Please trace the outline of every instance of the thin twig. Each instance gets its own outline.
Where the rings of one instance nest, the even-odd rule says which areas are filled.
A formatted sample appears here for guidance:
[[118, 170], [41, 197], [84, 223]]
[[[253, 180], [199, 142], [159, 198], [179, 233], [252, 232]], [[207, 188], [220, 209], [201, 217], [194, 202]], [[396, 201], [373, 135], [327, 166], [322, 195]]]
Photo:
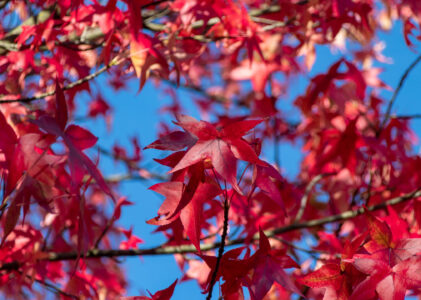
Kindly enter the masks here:
[[214, 95], [210, 94], [205, 90], [202, 87], [194, 85], [188, 84], [178, 84], [174, 81], [166, 79], [163, 79], [159, 78], [161, 81], [173, 87], [174, 88], [181, 88], [203, 95], [203, 96], [220, 103], [228, 103], [229, 99], [223, 96], [219, 95]]
[[115, 160], [121, 161], [122, 162], [126, 165], [128, 169], [137, 170], [141, 170], [141, 169], [135, 161], [127, 157], [116, 155], [110, 151], [101, 146], [97, 146], [98, 151], [102, 154]]
[[377, 132], [377, 136], [379, 136], [381, 132], [390, 118], [390, 116], [393, 105], [395, 102], [399, 93], [402, 88], [405, 81], [407, 77], [412, 70], [421, 60], [421, 55], [419, 55], [410, 65], [405, 71], [402, 75], [399, 81], [398, 85], [393, 94], [391, 99], [388, 104], [384, 119], [383, 120]]
[[[18, 45], [15, 43], [13, 41], [16, 36], [20, 35], [22, 31], [24, 26], [29, 26], [42, 23], [46, 21], [51, 15], [55, 9], [55, 5], [52, 6], [44, 10], [42, 10], [35, 16], [30, 17], [14, 28], [7, 32], [4, 39], [0, 40], [0, 55], [4, 55], [10, 51], [18, 51], [19, 49]], [[82, 38], [86, 41], [94, 41], [100, 38], [104, 38], [104, 35], [99, 27], [95, 27], [87, 29], [87, 34]], [[160, 4], [169, 0], [158, 0], [158, 1], [151, 3], [146, 4], [141, 7], [142, 9], [146, 9], [151, 6]], [[144, 14], [142, 10], [142, 14], [142, 17], [148, 18], [154, 15], [154, 12], [146, 10]], [[75, 42], [82, 37], [70, 37], [69, 41]], [[5, 3], [10, 1], [0, 1], [1, 9]], [[148, 25], [146, 20], [144, 26], [147, 27]], [[56, 41], [59, 43], [64, 41]], [[154, 23], [150, 26], [153, 27]]]
[[228, 219], [229, 209], [228, 196], [225, 188], [224, 210], [224, 221], [223, 232], [221, 237], [221, 241], [219, 247], [217, 259], [216, 263], [215, 268], [212, 275], [209, 287], [209, 291], [206, 300], [211, 300], [212, 296], [213, 288], [216, 281], [219, 268], [222, 258], [224, 252], [225, 242], [227, 236], [228, 230], [228, 223], [229, 217]]
[[399, 114], [401, 115], [390, 116], [391, 119], [419, 119], [421, 118], [421, 114], [404, 115], [403, 115]]
[[[101, 250], [97, 249], [91, 250], [83, 254], [82, 259], [109, 257], [142, 256], [151, 255], [164, 255], [190, 253], [196, 253], [197, 249], [192, 245], [170, 246], [161, 245], [157, 247], [146, 249], [131, 249], [125, 250], [117, 249]], [[366, 210], [360, 206], [360, 208], [323, 218], [308, 221], [300, 223], [294, 223], [286, 226], [264, 231], [266, 237], [272, 237], [276, 235], [301, 229], [305, 229], [316, 227], [335, 222], [351, 219], [363, 214]], [[388, 206], [394, 206], [417, 197], [421, 197], [421, 190], [418, 189], [413, 192], [406, 194], [372, 206], [367, 207], [367, 211], [374, 211], [386, 208]], [[78, 256], [78, 252], [49, 252], [45, 257], [39, 260], [48, 261], [56, 261], [75, 260]], [[18, 261], [6, 262], [0, 267], [0, 271], [8, 271], [17, 269], [23, 264]], [[218, 243], [201, 244], [200, 251], [207, 251], [219, 248], [222, 242], [216, 242]], [[225, 246], [229, 246], [243, 244], [250, 239], [241, 238], [225, 242]], [[259, 240], [259, 235], [257, 234], [252, 237], [252, 240]]]
[[[13, 51], [18, 51], [19, 49], [18, 45], [12, 41], [17, 36], [21, 34], [23, 26], [26, 26], [43, 23], [50, 17], [54, 10], [54, 6], [50, 7], [50, 8], [40, 11], [37, 16], [32, 16], [11, 30], [6, 34], [5, 39], [0, 40], [0, 55], [4, 55], [8, 52]], [[164, 24], [155, 23], [148, 21], [152, 15], [155, 17], [156, 13], [146, 10], [144, 14], [142, 10], [142, 16], [144, 20], [143, 24], [144, 28], [156, 32], [160, 32], [166, 29], [166, 25]], [[86, 36], [80, 37], [72, 37], [67, 41], [76, 42], [80, 39], [84, 42], [93, 41], [105, 37], [99, 27], [95, 27], [93, 28], [89, 28]], [[275, 13], [280, 11], [280, 6], [276, 5], [268, 6], [266, 5], [261, 8], [250, 10], [250, 17], [253, 19], [258, 16], [270, 13]], [[215, 41], [204, 35], [195, 35], [191, 38], [204, 42]], [[215, 17], [210, 19], [206, 25], [207, 27], [215, 25], [221, 21], [219, 17]], [[192, 29], [197, 29], [205, 26], [204, 21], [200, 20], [191, 25]], [[146, 9], [152, 5], [157, 5], [167, 1], [168, 0], [158, 0], [158, 1], [146, 4], [142, 6], [142, 9]], [[164, 12], [160, 11], [158, 16], [162, 17], [170, 13], [170, 10], [164, 10]], [[262, 22], [262, 18], [258, 18], [254, 22]], [[276, 22], [278, 25], [274, 27], [280, 27], [281, 22]], [[226, 39], [231, 37], [222, 37]], [[64, 42], [63, 40], [58, 42]], [[269, 25], [273, 26], [274, 24]]]
[[[114, 60], [108, 64], [99, 69], [95, 72], [88, 75], [65, 86], [61, 88], [63, 89], [61, 90], [68, 90], [80, 85], [91, 80], [95, 78], [113, 66], [115, 66], [123, 62], [124, 58], [119, 60]], [[39, 95], [30, 97], [20, 98], [15, 99], [5, 98], [0, 99], [0, 104], [14, 103], [18, 102], [23, 103], [29, 103], [33, 101], [43, 99], [49, 96], [50, 96], [54, 95], [56, 91], [54, 90], [52, 91], [43, 93]]]
[[2, 9], [11, 1], [9, 0], [4, 0], [0, 1], [0, 9]]
[[[64, 291], [58, 287], [51, 283], [46, 282], [46, 281], [34, 278], [32, 276], [25, 274], [25, 277], [31, 280], [33, 280], [39, 284], [44, 286], [49, 290], [54, 293], [58, 295], [65, 296], [74, 299], [79, 299], [81, 298], [77, 296]], [[23, 275], [23, 272], [19, 271], [17, 272]]]
[[[306, 253], [317, 258], [315, 254], [327, 254], [331, 255], [329, 252], [325, 251], [318, 250], [312, 249], [303, 248], [299, 246], [295, 245], [295, 244], [280, 237], [275, 237], [277, 236], [273, 237], [273, 238], [296, 250]], [[339, 254], [335, 254], [334, 256], [339, 258], [341, 255]]]
[[77, 296], [66, 292], [62, 290], [54, 285], [45, 281], [39, 280], [40, 279], [35, 279], [35, 281], [39, 284], [44, 286], [47, 287], [47, 291], [49, 289], [56, 294], [74, 299], [79, 299], [81, 298]]
[[300, 221], [304, 213], [305, 209], [307, 205], [308, 199], [311, 192], [311, 191], [317, 182], [321, 180], [323, 178], [329, 176], [337, 174], [335, 173], [323, 173], [325, 174], [320, 174], [316, 176], [310, 181], [305, 190], [305, 192], [301, 199], [300, 203], [300, 207], [296, 215], [294, 222], [296, 222]]
[[144, 181], [148, 180], [155, 179], [163, 181], [168, 180], [168, 177], [160, 174], [147, 172], [149, 173], [147, 174], [151, 176], [144, 176], [137, 174], [133, 174], [129, 173], [125, 174], [116, 174], [108, 176], [104, 178], [105, 181], [112, 184], [119, 183], [123, 181]]

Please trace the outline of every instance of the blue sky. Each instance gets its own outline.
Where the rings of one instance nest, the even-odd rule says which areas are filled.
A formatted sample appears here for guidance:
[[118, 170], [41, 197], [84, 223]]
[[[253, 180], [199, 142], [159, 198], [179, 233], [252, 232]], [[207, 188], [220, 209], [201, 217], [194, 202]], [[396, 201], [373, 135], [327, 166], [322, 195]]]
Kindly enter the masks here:
[[[130, 145], [130, 138], [134, 136], [138, 137], [143, 147], [155, 140], [158, 129], [158, 121], [163, 120], [169, 121], [168, 116], [164, 116], [158, 113], [163, 104], [171, 102], [162, 88], [157, 88], [149, 82], [138, 95], [138, 82], [133, 81], [128, 84], [128, 89], [116, 93], [108, 87], [104, 74], [97, 82], [106, 100], [112, 104], [114, 111], [114, 119], [112, 131], [107, 133], [103, 120], [98, 120], [83, 124], [99, 137], [98, 145], [106, 148], [112, 146], [116, 142], [121, 145]], [[154, 217], [162, 201], [159, 195], [146, 189], [155, 182], [128, 181], [121, 184], [120, 194], [127, 196], [129, 200], [135, 203], [133, 206], [124, 208], [120, 224], [126, 228], [133, 226], [135, 234], [145, 240], [144, 247], [156, 246], [165, 241], [161, 234], [151, 234], [155, 227], [144, 223], [148, 219]], [[180, 278], [181, 274], [172, 256], [161, 256], [157, 257], [135, 257], [124, 259], [124, 267], [127, 271], [130, 284], [127, 295], [139, 295], [141, 291], [149, 290], [153, 293], [170, 285], [176, 278]], [[404, 41], [401, 24], [398, 23], [391, 32], [380, 34], [379, 39], [386, 42], [386, 48], [383, 52], [384, 55], [393, 59], [393, 64], [384, 64], [380, 65], [384, 70], [380, 78], [392, 88], [396, 87], [401, 75], [407, 67], [416, 57], [417, 53], [408, 49]], [[321, 72], [326, 72], [331, 63], [344, 55], [340, 53], [332, 54], [328, 46], [317, 47], [317, 60], [311, 72], [305, 76], [298, 77], [291, 87], [291, 93], [282, 105], [297, 121], [299, 118], [291, 104], [297, 95], [304, 93], [309, 78]], [[421, 103], [419, 87], [421, 86], [421, 65], [410, 74], [392, 112], [403, 114], [421, 113]], [[286, 176], [292, 179], [298, 173], [301, 154], [299, 145], [281, 144], [281, 155], [282, 167]], [[195, 281], [189, 281], [176, 286], [173, 299], [204, 299]], [[102, 155], [101, 160], [101, 168], [106, 175], [119, 174], [125, 171], [124, 166], [119, 166]], [[161, 154], [154, 151], [145, 151], [142, 166], [148, 165], [149, 170], [163, 170], [151, 159]], [[180, 92], [179, 96], [187, 110], [187, 114], [197, 115], [197, 110], [193, 108], [187, 92]], [[413, 120], [411, 125], [417, 135], [421, 137], [421, 120]], [[384, 99], [390, 99], [393, 93], [385, 91], [382, 95]], [[214, 295], [216, 300], [218, 295], [218, 287], [215, 286]], [[272, 162], [272, 155], [269, 151], [266, 158]], [[87, 98], [80, 103], [88, 103]]]

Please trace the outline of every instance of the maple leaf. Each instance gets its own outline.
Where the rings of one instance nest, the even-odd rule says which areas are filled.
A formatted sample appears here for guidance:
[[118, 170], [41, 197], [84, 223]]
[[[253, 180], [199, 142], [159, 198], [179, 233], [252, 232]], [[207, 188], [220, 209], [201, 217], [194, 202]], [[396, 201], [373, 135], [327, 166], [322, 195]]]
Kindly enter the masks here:
[[[270, 246], [269, 241], [262, 230], [260, 230], [259, 248], [251, 257], [247, 252], [243, 259], [238, 259], [245, 248], [242, 247], [228, 251], [222, 256], [219, 270], [216, 276], [218, 280], [221, 276], [225, 281], [221, 287], [223, 296], [230, 296], [237, 294], [242, 285], [249, 289], [252, 299], [257, 300], [263, 299], [275, 281], [276, 282], [291, 292], [301, 293], [283, 269], [299, 267], [292, 259], [281, 252], [273, 251]], [[213, 271], [216, 265], [216, 257], [201, 255], [200, 256]], [[208, 284], [213, 273], [209, 272]]]
[[29, 209], [29, 204], [32, 196], [38, 201], [38, 203], [49, 211], [52, 211], [48, 205], [49, 201], [49, 195], [51, 198], [51, 193], [47, 187], [27, 174], [24, 174], [21, 178], [17, 184], [15, 191], [11, 194], [5, 199], [5, 203], [9, 202], [9, 207], [6, 214], [4, 229], [4, 234], [2, 244], [15, 227], [18, 221], [21, 214], [21, 210], [24, 209], [24, 216]]
[[10, 125], [7, 122], [2, 112], [0, 110], [0, 151], [5, 154], [6, 158], [5, 164], [6, 163], [11, 160], [11, 158], [13, 154], [15, 145], [17, 142], [17, 137], [14, 131]]
[[[356, 125], [358, 118], [350, 121], [343, 132], [336, 129], [328, 130], [324, 132], [322, 137], [323, 143], [319, 144], [322, 152], [315, 163], [315, 169], [317, 170], [333, 162], [336, 158], [340, 158], [342, 165], [350, 170], [351, 173], [354, 174], [357, 166], [358, 156], [358, 149], [365, 145], [357, 130]], [[323, 171], [331, 171], [330, 169]]]
[[174, 292], [174, 290], [178, 280], [175, 280], [168, 288], [158, 291], [154, 294], [151, 294], [149, 291], [150, 296], [141, 296], [125, 297], [121, 297], [121, 300], [170, 300]]
[[22, 135], [14, 149], [13, 155], [10, 160], [10, 170], [7, 178], [3, 203], [11, 204], [6, 214], [5, 233], [3, 241], [16, 225], [22, 210], [25, 216], [29, 209], [31, 197], [35, 199], [39, 205], [48, 211], [51, 211], [52, 186], [54, 185], [54, 166], [63, 162], [63, 157], [52, 155], [39, 148], [44, 143], [41, 135], [33, 133]]
[[[367, 86], [363, 76], [359, 70], [351, 63], [343, 59], [341, 59], [330, 67], [327, 74], [323, 74], [315, 76], [311, 81], [311, 83], [308, 88], [305, 96], [297, 98], [296, 103], [306, 115], [311, 112], [311, 108], [316, 101], [320, 94], [326, 95], [334, 84], [335, 80], [349, 80], [354, 82], [356, 89], [356, 93], [359, 99], [363, 99]], [[340, 72], [339, 70], [343, 62], [346, 66], [348, 68], [347, 72]]]
[[[200, 121], [184, 116], [178, 118], [179, 131], [173, 132], [164, 124], [160, 138], [145, 148], [177, 152], [155, 161], [170, 168], [170, 181], [151, 187], [165, 197], [156, 218], [149, 221], [166, 237], [166, 243], [149, 249], [157, 254], [191, 243], [200, 251], [202, 233], [213, 233], [204, 240], [207, 246], [216, 243], [220, 225], [228, 222], [231, 241], [244, 241], [244, 247], [228, 251], [220, 257], [201, 255], [202, 260], [192, 259], [191, 255], [175, 254], [176, 261], [183, 271], [186, 263], [200, 266], [181, 279], [195, 279], [209, 293], [211, 279], [220, 280], [220, 296], [228, 300], [297, 298], [295, 285], [296, 275], [284, 270], [297, 266], [287, 253], [296, 254], [297, 247], [276, 247], [281, 241], [268, 240], [260, 229], [259, 245], [247, 247], [260, 227], [292, 231], [281, 234], [288, 243], [317, 239], [318, 245], [308, 250], [312, 257], [303, 262], [303, 269], [316, 265], [318, 269], [296, 280], [312, 288], [305, 297], [319, 299], [403, 299], [406, 294], [420, 295], [421, 213], [420, 197], [409, 199], [404, 195], [421, 187], [421, 156], [414, 149], [415, 142], [407, 117], [390, 116], [382, 91], [386, 86], [377, 79], [380, 69], [372, 67], [375, 62], [384, 62], [374, 45], [378, 32], [391, 28], [395, 20], [402, 21], [403, 40], [414, 49], [421, 21], [421, 0], [295, 0], [291, 1], [247, 0], [62, 0], [0, 1], [2, 17], [0, 35], [0, 162], [2, 241], [0, 245], [0, 291], [5, 299], [20, 297], [34, 298], [44, 296], [42, 288], [53, 289], [64, 297], [119, 299], [128, 284], [116, 260], [93, 257], [84, 260], [85, 249], [96, 256], [121, 255], [115, 235], [123, 236], [122, 248], [136, 248], [142, 239], [115, 225], [128, 201], [121, 197], [112, 208], [106, 200], [114, 194], [87, 153], [98, 139], [85, 128], [69, 123], [69, 119], [89, 121], [100, 115], [104, 116], [109, 127], [115, 101], [106, 104], [99, 94], [105, 78], [114, 91], [130, 87], [129, 80], [133, 75], [139, 77], [139, 90], [153, 74], [155, 91], [174, 100], [156, 112], [177, 115], [190, 109], [189, 93], [179, 92], [177, 87], [190, 90], [201, 115], [214, 122]], [[323, 45], [339, 49], [344, 57], [328, 68], [326, 73], [310, 79], [306, 93], [295, 102], [304, 118], [290, 114], [290, 103], [282, 100], [293, 91], [298, 76], [308, 76], [301, 67], [314, 65]], [[291, 164], [283, 158], [278, 170], [259, 159], [261, 151], [265, 156], [278, 155], [287, 140], [297, 147], [304, 140], [306, 153], [297, 178], [291, 181], [281, 174]], [[142, 159], [139, 144], [133, 141], [133, 156], [128, 156], [125, 148], [116, 145], [112, 151], [103, 151], [126, 165], [125, 177], [153, 180], [166, 178], [138, 164]], [[338, 175], [324, 180], [309, 197], [304, 222], [296, 227], [288, 213], [294, 213], [312, 176], [334, 171]], [[261, 142], [244, 136], [260, 122], [220, 114], [245, 114], [250, 118], [267, 118], [259, 131]], [[131, 299], [169, 300], [177, 281], [167, 289]], [[356, 216], [347, 212], [362, 202], [380, 211]], [[229, 206], [227, 221], [217, 197], [222, 193]], [[412, 69], [419, 61], [418, 57], [402, 75], [396, 94]], [[404, 205], [392, 201], [394, 209], [380, 210], [385, 200], [407, 201]], [[66, 99], [56, 79], [56, 89], [52, 92], [50, 84], [57, 78], [66, 85]], [[300, 118], [299, 124], [286, 124], [281, 116]], [[99, 235], [104, 238], [101, 250], [95, 250]], [[98, 95], [81, 103], [81, 95]], [[76, 251], [77, 270], [69, 254]], [[236, 169], [245, 167], [239, 177]]]
[[265, 193], [273, 199], [282, 209], [285, 214], [286, 212], [283, 196], [282, 198], [281, 191], [278, 186], [277, 181], [282, 182], [283, 178], [276, 169], [266, 162], [264, 165], [256, 165], [255, 172], [254, 176], [256, 185]]
[[[327, 289], [326, 294], [335, 294], [338, 299], [345, 299], [349, 295], [341, 293], [338, 295], [337, 291], [341, 290], [343, 283], [345, 279], [342, 273], [340, 265], [329, 263], [331, 264], [326, 264], [321, 267], [313, 272], [297, 279], [298, 282], [302, 284], [313, 288], [317, 288], [326, 287]], [[327, 299], [332, 299], [331, 297]]]
[[172, 223], [179, 217], [188, 237], [199, 252], [200, 252], [200, 234], [203, 221], [203, 204], [211, 200], [222, 192], [217, 185], [209, 183], [199, 183], [195, 189], [193, 194], [188, 194], [189, 185], [185, 186], [183, 182], [172, 181], [157, 184], [149, 188], [165, 196], [165, 200], [158, 211], [158, 217], [147, 221], [148, 224], [159, 225], [166, 225]]
[[245, 61], [241, 66], [239, 66], [231, 71], [230, 76], [233, 80], [251, 80], [253, 87], [254, 91], [259, 93], [263, 93], [267, 82], [270, 75], [279, 70], [280, 68], [278, 64], [261, 62], [256, 61], [250, 62]]
[[299, 266], [289, 257], [285, 255], [279, 256], [276, 252], [272, 250], [268, 239], [262, 230], [260, 230], [259, 249], [253, 256], [255, 258], [253, 275], [249, 289], [253, 299], [259, 300], [263, 299], [275, 281], [287, 290], [301, 295], [301, 293], [289, 276], [284, 270], [284, 268], [299, 268]]
[[[248, 251], [243, 259], [239, 259], [240, 255], [241, 255], [245, 248], [241, 247], [225, 252], [221, 258], [220, 269], [219, 267], [216, 277], [216, 281], [220, 278], [224, 279], [224, 282], [221, 286], [222, 295], [225, 297], [228, 297], [233, 294], [238, 294], [238, 293], [242, 286], [246, 284], [249, 280], [248, 275], [252, 267], [252, 261], [249, 256]], [[203, 292], [208, 292], [210, 282], [214, 271], [216, 267], [217, 258], [212, 256], [203, 255], [199, 255], [205, 262], [211, 270], [209, 273], [206, 285], [207, 289]]]
[[159, 139], [145, 147], [144, 149], [148, 149], [169, 150], [176, 151], [184, 149], [184, 148], [192, 146], [196, 141], [196, 140], [190, 133], [181, 131], [175, 131]]
[[122, 229], [123, 234], [124, 234], [127, 239], [127, 240], [121, 242], [119, 248], [127, 250], [128, 249], [136, 249], [138, 245], [139, 244], [144, 242], [144, 241], [135, 235], [132, 234], [133, 227], [128, 230], [126, 230]]
[[130, 55], [137, 77], [140, 78], [140, 82], [139, 91], [143, 88], [149, 75], [151, 70], [157, 70], [162, 78], [168, 78], [169, 72], [169, 67], [167, 62], [164, 56], [158, 51], [154, 45], [156, 42], [150, 37], [140, 32], [135, 38], [132, 38], [130, 45]]
[[[421, 238], [397, 238], [393, 236], [388, 224], [368, 212], [367, 211], [369, 230], [371, 240], [364, 245], [364, 247], [371, 255], [371, 257], [381, 260], [388, 261], [392, 266], [421, 252]], [[391, 221], [396, 223], [395, 218]]]
[[56, 86], [56, 110], [55, 117], [53, 118], [47, 115], [42, 116], [36, 120], [31, 120], [31, 122], [37, 125], [48, 133], [53, 135], [62, 137], [64, 143], [68, 150], [69, 165], [75, 183], [80, 184], [83, 180], [86, 173], [89, 173], [96, 182], [102, 189], [106, 193], [114, 200], [113, 194], [95, 165], [82, 151], [93, 146], [96, 143], [97, 139], [94, 135], [82, 127], [75, 125], [67, 125], [68, 116], [66, 100], [63, 92], [57, 81]]
[[374, 297], [376, 292], [382, 300], [390, 299], [399, 300], [405, 298], [406, 289], [417, 289], [421, 287], [421, 280], [419, 276], [421, 269], [421, 256], [413, 256], [391, 267], [386, 262], [379, 260], [367, 258], [354, 259], [353, 265], [360, 271], [370, 275], [354, 289], [351, 299], [361, 299], [362, 296], [366, 299]]
[[[186, 168], [200, 161], [204, 161], [209, 160], [217, 173], [237, 190], [241, 193], [237, 183], [237, 171], [236, 160], [239, 159], [256, 164], [263, 164], [248, 143], [241, 138], [262, 121], [260, 120], [250, 120], [236, 121], [228, 123], [221, 127], [217, 127], [205, 121], [199, 121], [189, 116], [181, 115], [176, 123], [188, 133], [197, 138], [196, 143], [188, 149], [184, 156], [170, 172], [173, 173]], [[185, 145], [184, 141], [181, 145]]]
[[99, 115], [106, 117], [109, 112], [110, 112], [111, 108], [108, 104], [102, 97], [98, 96], [94, 101], [90, 102], [89, 107], [88, 115], [91, 117], [96, 117]]
[[347, 240], [343, 243], [334, 235], [323, 232], [319, 232], [320, 240], [320, 245], [316, 249], [324, 251], [328, 251], [334, 254], [341, 253], [341, 259], [327, 259], [321, 267], [314, 271], [306, 275], [297, 278], [297, 282], [313, 288], [326, 288], [323, 299], [328, 300], [341, 299], [342, 300], [348, 299], [352, 293], [353, 286], [361, 281], [360, 272], [354, 268], [349, 260], [354, 256], [357, 251], [361, 246], [366, 238], [366, 234], [357, 235], [352, 241]]

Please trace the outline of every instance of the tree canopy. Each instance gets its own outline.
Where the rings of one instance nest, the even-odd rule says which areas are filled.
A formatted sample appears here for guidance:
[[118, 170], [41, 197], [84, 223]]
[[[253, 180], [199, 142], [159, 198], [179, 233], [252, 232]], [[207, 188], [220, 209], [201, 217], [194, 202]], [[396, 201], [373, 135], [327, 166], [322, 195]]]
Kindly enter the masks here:
[[[421, 2], [414, 0], [229, 0], [0, 0], [0, 292], [6, 299], [98, 299], [167, 300], [188, 280], [197, 281], [205, 299], [369, 299], [404, 299], [406, 295], [421, 296], [421, 158], [410, 122], [421, 115], [394, 115], [394, 106], [406, 79], [421, 60], [421, 54], [400, 74], [396, 74], [397, 87], [381, 80], [381, 66], [391, 62], [383, 54], [384, 44], [378, 35], [401, 24], [403, 38], [408, 48], [418, 53], [417, 41], [421, 39]], [[162, 121], [156, 128], [139, 118], [138, 132], [156, 130], [156, 140], [143, 141], [133, 138], [128, 146], [104, 147], [86, 121], [100, 119], [109, 132], [114, 131], [113, 110], [127, 98], [111, 103], [103, 85], [119, 94], [136, 81], [140, 98], [148, 86], [171, 99], [170, 104], [159, 104]], [[153, 256], [173, 255], [183, 275], [163, 284], [161, 289], [134, 296], [127, 293], [129, 279], [120, 259], [130, 256]], [[144, 222], [166, 241], [159, 245], [149, 245], [132, 228], [119, 224], [125, 213], [149, 199], [126, 197], [120, 186], [125, 180], [137, 180], [140, 191], [148, 186], [163, 202]], [[293, 144], [302, 154], [297, 177], [292, 178], [283, 167], [279, 152], [282, 144]], [[341, 52], [341, 57], [315, 76], [307, 77], [316, 64], [323, 63], [316, 50], [323, 46]], [[124, 168], [126, 173], [108, 177], [100, 161], [110, 159]], [[308, 78], [307, 87], [299, 92], [292, 89], [298, 78]], [[160, 98], [157, 94], [141, 101], [145, 107]], [[155, 155], [153, 166], [143, 158], [149, 153]], [[293, 104], [285, 103], [284, 98], [294, 94]], [[291, 104], [299, 115], [290, 118]]]

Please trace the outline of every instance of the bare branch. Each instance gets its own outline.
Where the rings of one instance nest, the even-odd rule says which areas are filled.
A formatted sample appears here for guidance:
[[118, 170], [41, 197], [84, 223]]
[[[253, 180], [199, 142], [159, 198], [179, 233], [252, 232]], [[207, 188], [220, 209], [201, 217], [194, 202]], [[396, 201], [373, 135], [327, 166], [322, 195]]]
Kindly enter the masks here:
[[[14, 28], [8, 32], [5, 36], [6, 39], [10, 39], [12, 40], [17, 36], [21, 34], [24, 26], [30, 26], [41, 23], [45, 22], [51, 15], [53, 12], [53, 7], [55, 6], [51, 6], [49, 9], [43, 10], [39, 12], [36, 16], [31, 16], [20, 24], [20, 25]], [[0, 54], [4, 54], [2, 53], [0, 52]]]
[[124, 181], [143, 181], [147, 180], [156, 179], [163, 181], [168, 180], [168, 177], [165, 176], [157, 173], [152, 173], [148, 172], [148, 176], [144, 176], [137, 174], [129, 174], [131, 173], [123, 174], [116, 174], [108, 176], [104, 178], [106, 182], [111, 183], [118, 183]]
[[[94, 249], [85, 253], [80, 257], [87, 259], [91, 258], [140, 256], [155, 255], [165, 255], [191, 253], [197, 252], [196, 248], [190, 244], [176, 246], [168, 246], [162, 245], [157, 247], [146, 249], [127, 249], [129, 250], [114, 249], [104, 250]], [[306, 229], [321, 226], [327, 224], [346, 220], [354, 218], [365, 213], [365, 209], [361, 207], [360, 208], [323, 218], [308, 221], [300, 223], [294, 223], [286, 226], [264, 231], [265, 235], [269, 237], [284, 233], [301, 229]], [[388, 206], [392, 206], [400, 204], [417, 197], [421, 197], [421, 190], [418, 189], [413, 192], [396, 197], [382, 203], [367, 207], [367, 211], [374, 211], [386, 208]], [[41, 260], [46, 261], [57, 261], [74, 260], [79, 257], [77, 252], [50, 252]], [[0, 267], [0, 271], [18, 270], [23, 263], [15, 261], [5, 263]], [[219, 248], [222, 242], [215, 243], [201, 244], [201, 251], [207, 251]], [[225, 242], [225, 246], [229, 246], [243, 244], [247, 241], [244, 237]], [[252, 240], [259, 240], [259, 235], [257, 234], [252, 237]]]
[[311, 191], [315, 185], [319, 181], [323, 178], [329, 176], [337, 174], [335, 173], [323, 173], [325, 174], [320, 174], [315, 177], [310, 181], [305, 190], [305, 192], [301, 199], [300, 203], [300, 207], [296, 215], [294, 222], [298, 222], [302, 217], [306, 208], [309, 196], [311, 192]]
[[409, 74], [416, 66], [421, 60], [421, 55], [419, 55], [408, 67], [402, 75], [399, 81], [398, 85], [393, 94], [391, 99], [388, 104], [384, 119], [380, 125], [379, 129], [377, 132], [377, 136], [379, 136], [381, 132], [390, 118], [391, 111], [394, 104], [400, 91], [401, 90], [406, 79]]
[[400, 115], [390, 116], [390, 118], [395, 119], [421, 119], [421, 114], [413, 114], [411, 115]]
[[[66, 292], [54, 285], [45, 281], [37, 279], [34, 279], [37, 283], [44, 286], [49, 290], [54, 293], [58, 295], [67, 297], [73, 299], [79, 299], [81, 298], [77, 296]], [[32, 278], [28, 275], [26, 275], [26, 277], [31, 279]]]
[[11, 1], [9, 0], [4, 0], [0, 1], [0, 9], [2, 9]]
[[[107, 65], [104, 66], [99, 69], [93, 73], [90, 74], [63, 87], [62, 89], [64, 90], [68, 90], [80, 85], [91, 80], [95, 78], [106, 71], [113, 66], [115, 66], [123, 62], [124, 58], [119, 60], [114, 60]], [[28, 103], [32, 102], [36, 100], [40, 100], [53, 95], [55, 94], [55, 90], [52, 91], [43, 93], [39, 95], [30, 97], [13, 99], [8, 98], [4, 98], [0, 99], [0, 104], [14, 103], [18, 102], [23, 103]]]
[[[22, 31], [22, 26], [27, 26], [41, 23], [46, 21], [51, 15], [54, 9], [47, 9], [42, 11], [36, 16], [32, 16], [23, 22], [18, 26], [7, 33], [5, 39], [0, 40], [0, 55], [4, 55], [8, 52], [13, 51], [19, 51], [19, 48], [17, 44], [13, 42], [13, 38], [19, 35]], [[284, 27], [291, 23], [295, 18], [291, 18], [285, 22], [269, 20], [258, 16], [279, 12], [281, 7], [278, 5], [264, 5], [262, 8], [250, 10], [250, 16], [253, 22], [267, 24], [269, 25], [262, 27], [262, 31], [266, 31], [281, 27]], [[57, 45], [62, 45], [66, 46], [66, 43], [81, 43], [88, 44], [104, 37], [104, 35], [99, 27], [91, 27], [86, 30], [82, 36], [71, 36], [63, 37], [62, 41], [57, 41]], [[171, 11], [165, 8], [164, 10], [156, 12], [152, 11], [142, 12], [144, 19], [143, 25], [145, 29], [156, 32], [162, 31], [166, 29], [166, 25], [152, 22], [153, 19], [164, 17]], [[217, 40], [233, 38], [239, 38], [228, 36], [210, 38], [205, 35], [194, 35], [189, 38], [191, 38], [201, 42], [212, 42]], [[206, 25], [208, 27], [212, 26], [220, 22], [219, 18], [215, 17], [210, 19]], [[203, 21], [198, 21], [192, 24], [192, 29], [197, 29], [203, 27], [204, 25]], [[152, 5], [157, 5], [166, 1], [160, 0], [155, 3], [147, 4], [141, 7], [144, 9]], [[296, 4], [298, 5], [307, 4], [308, 1], [304, 0]], [[42, 50], [48, 49], [44, 46], [41, 46]]]
[[225, 188], [224, 210], [224, 219], [223, 232], [221, 237], [221, 241], [219, 247], [217, 259], [214, 271], [213, 271], [211, 279], [209, 286], [209, 290], [208, 294], [206, 298], [207, 300], [211, 300], [214, 285], [216, 282], [217, 276], [222, 258], [224, 251], [225, 244], [228, 231], [229, 211], [229, 203], [227, 192]]

